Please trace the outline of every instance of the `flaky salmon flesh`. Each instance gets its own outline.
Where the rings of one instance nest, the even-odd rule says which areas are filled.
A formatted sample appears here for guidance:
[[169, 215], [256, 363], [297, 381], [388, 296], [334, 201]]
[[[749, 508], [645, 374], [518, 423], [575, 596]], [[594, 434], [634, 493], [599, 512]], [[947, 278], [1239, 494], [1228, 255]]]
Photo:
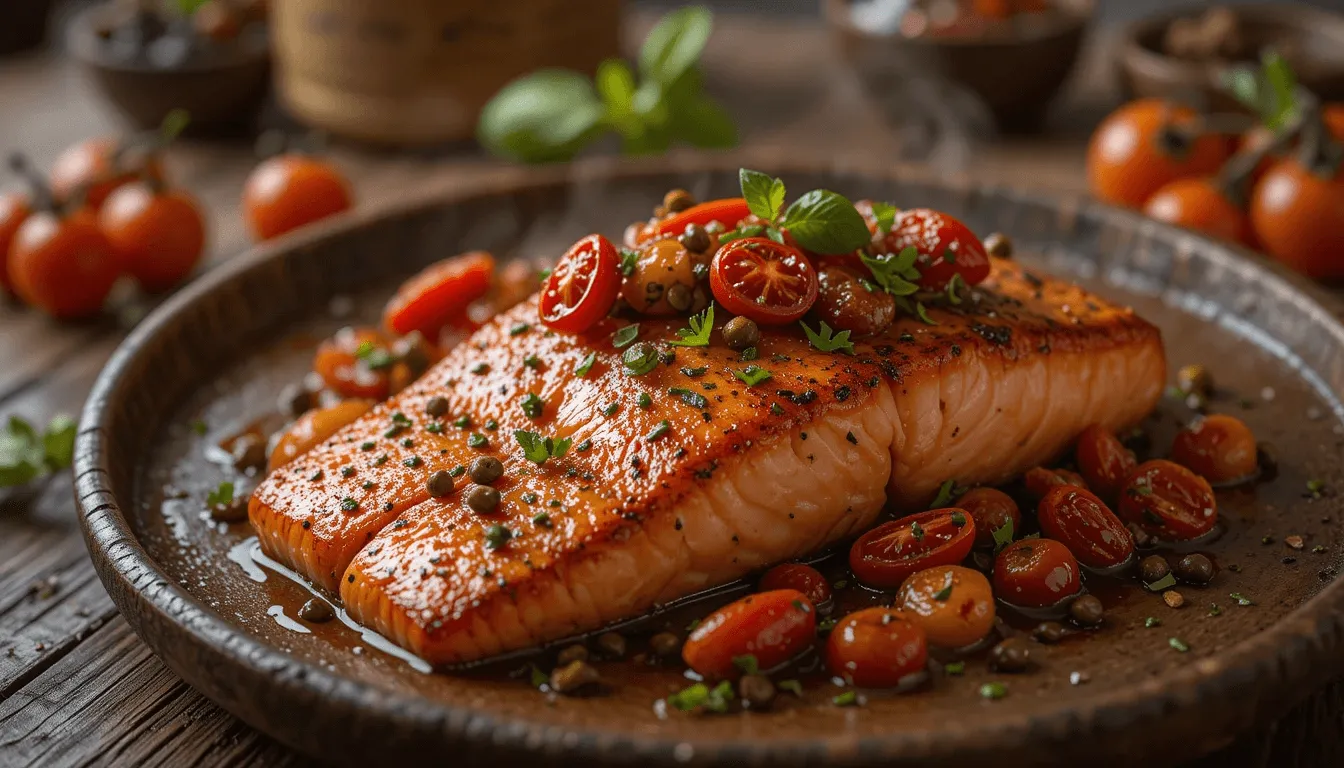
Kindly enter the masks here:
[[[1156, 405], [1166, 376], [1160, 331], [1136, 315], [1067, 283], [1037, 277], [1013, 262], [997, 261], [989, 281], [965, 294], [960, 305], [929, 309], [934, 325], [904, 317], [880, 337], [856, 341], [853, 355], [817, 351], [795, 326], [764, 330], [755, 361], [744, 363], [715, 330], [710, 347], [670, 347], [683, 320], [641, 320], [638, 338], [674, 354], [642, 377], [626, 373], [612, 334], [630, 321], [609, 318], [583, 337], [552, 332], [537, 323], [536, 297], [493, 319], [404, 392], [268, 477], [250, 499], [250, 516], [265, 552], [341, 598], [352, 617], [437, 666], [472, 662], [595, 629], [854, 536], [872, 525], [884, 507], [906, 512], [928, 504], [946, 479], [965, 485], [999, 483], [1057, 456], [1091, 423], [1118, 429], [1138, 422]], [[463, 501], [471, 482], [463, 469], [480, 456], [496, 456], [505, 465], [496, 512], [478, 515]], [[514, 430], [573, 440], [568, 453], [539, 465], [523, 457]], [[426, 480], [440, 469], [455, 473], [456, 489], [448, 497], [431, 498]], [[753, 363], [772, 375], [751, 387], [733, 374]], [[436, 395], [448, 399], [447, 416], [428, 417], [425, 404]], [[528, 415], [521, 404], [529, 392], [541, 400], [540, 415]]]

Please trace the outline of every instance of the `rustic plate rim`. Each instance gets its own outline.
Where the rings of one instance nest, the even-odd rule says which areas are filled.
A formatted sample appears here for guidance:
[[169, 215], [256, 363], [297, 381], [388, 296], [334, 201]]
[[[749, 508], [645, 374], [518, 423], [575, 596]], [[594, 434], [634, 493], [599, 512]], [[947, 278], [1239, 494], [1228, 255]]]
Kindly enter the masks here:
[[[769, 759], [797, 765], [822, 754], [841, 763], [905, 763], [957, 756], [967, 734], [934, 736], [901, 730], [884, 736], [835, 740], [824, 735], [780, 741], [720, 740], [697, 741], [601, 730], [571, 731], [521, 718], [497, 718], [340, 676], [260, 641], [192, 596], [160, 568], [134, 535], [111, 484], [106, 434], [118, 381], [129, 373], [140, 350], [189, 306], [248, 271], [292, 251], [311, 248], [376, 219], [532, 187], [683, 173], [729, 172], [747, 163], [781, 173], [825, 173], [917, 181], [981, 195], [1012, 195], [1080, 215], [1087, 210], [1123, 221], [1136, 233], [1174, 238], [1184, 247], [1223, 250], [1231, 267], [1250, 270], [1311, 302], [1311, 312], [1344, 346], [1344, 303], [1305, 278], [1249, 250], [1093, 201], [1082, 195], [976, 182], [965, 176], [940, 176], [927, 169], [901, 166], [878, 172], [858, 159], [818, 161], [748, 153], [739, 155], [682, 156], [635, 162], [603, 158], [545, 169], [508, 169], [465, 187], [444, 179], [398, 201], [373, 205], [250, 249], [189, 284], [160, 305], [125, 338], [99, 374], [83, 410], [74, 455], [75, 496], [83, 535], [99, 577], [132, 628], [177, 674], [251, 725], [288, 741], [284, 734], [220, 700], [219, 691], [200, 684], [201, 670], [181, 666], [146, 625], [165, 627], [174, 640], [196, 644], [211, 659], [236, 666], [288, 696], [322, 696], [326, 705], [353, 717], [370, 715], [433, 730], [444, 739], [521, 752], [541, 750], [597, 761], [683, 763], [687, 745], [699, 759], [728, 761]], [[985, 754], [1020, 746], [1025, 739], [1122, 730], [1162, 717], [1163, 712], [1250, 691], [1261, 700], [1294, 702], [1310, 693], [1309, 679], [1322, 680], [1321, 669], [1344, 669], [1337, 652], [1344, 643], [1344, 584], [1333, 581], [1281, 620], [1212, 657], [1202, 659], [1156, 681], [1138, 682], [1096, 693], [1077, 706], [1038, 716], [1023, 716], [1009, 726], [974, 732], [974, 752]]]

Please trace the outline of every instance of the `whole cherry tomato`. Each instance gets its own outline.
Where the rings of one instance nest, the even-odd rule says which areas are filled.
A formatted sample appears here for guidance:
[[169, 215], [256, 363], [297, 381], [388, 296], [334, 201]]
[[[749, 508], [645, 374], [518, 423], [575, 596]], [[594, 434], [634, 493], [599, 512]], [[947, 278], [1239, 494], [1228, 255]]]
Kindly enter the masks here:
[[483, 251], [473, 251], [448, 258], [429, 266], [401, 285], [385, 307], [383, 315], [383, 327], [391, 333], [402, 335], [416, 331], [429, 339], [437, 339], [444, 326], [464, 324], [469, 305], [486, 294], [490, 290], [495, 267], [493, 255]]
[[929, 643], [948, 648], [961, 648], [979, 642], [993, 629], [995, 617], [994, 595], [989, 582], [983, 574], [976, 570], [956, 565], [947, 565], [922, 570], [910, 576], [902, 585], [895, 604], [923, 628]]
[[889, 608], [873, 607], [847, 615], [836, 624], [827, 641], [826, 656], [827, 668], [853, 685], [869, 688], [897, 687], [906, 677], [924, 670], [927, 659], [927, 645], [924, 630], [905, 613]]
[[1093, 134], [1088, 149], [1087, 164], [1090, 187], [1096, 197], [1106, 202], [1139, 209], [1158, 189], [1179, 178], [1210, 175], [1217, 172], [1231, 149], [1222, 135], [1201, 130], [1199, 117], [1193, 110], [1154, 99], [1142, 99], [1125, 105], [1104, 119]]
[[614, 245], [601, 234], [593, 234], [579, 240], [559, 260], [542, 289], [539, 301], [540, 320], [546, 325], [557, 330], [576, 334], [586, 331], [605, 317], [615, 303], [621, 288], [621, 275], [618, 256]]
[[935, 566], [960, 563], [969, 553], [976, 538], [975, 520], [962, 509], [944, 508], [925, 512], [882, 524], [866, 532], [852, 545], [849, 556], [850, 567], [859, 580], [869, 586], [881, 588], [897, 588], [914, 572]]
[[319, 159], [296, 154], [283, 154], [266, 159], [252, 171], [245, 183], [242, 202], [246, 219], [256, 239], [263, 241], [271, 239], [301, 227], [347, 210], [353, 205], [349, 182], [334, 166]]
[[[165, 179], [157, 153], [122, 152], [120, 140], [110, 137], [96, 137], [74, 144], [63, 151], [53, 163], [49, 180], [51, 192], [58, 203], [69, 202], [77, 192], [83, 190], [85, 206], [98, 210], [114, 189], [137, 179], [148, 179], [159, 183]], [[135, 159], [135, 164], [127, 163], [129, 159]]]
[[63, 217], [53, 212], [41, 211], [30, 215], [17, 230], [9, 251], [9, 273], [15, 290], [21, 299], [58, 319], [77, 319], [92, 316], [100, 311], [119, 274], [116, 258], [111, 245], [97, 225], [96, 216], [86, 208]]
[[137, 181], [119, 187], [108, 196], [99, 214], [99, 225], [113, 247], [120, 266], [136, 280], [143, 289], [151, 293], [165, 291], [183, 281], [192, 271], [200, 260], [205, 245], [205, 224], [198, 205], [192, 196], [181, 190], [156, 190], [153, 184]]
[[963, 223], [947, 214], [924, 208], [916, 208], [897, 211], [889, 233], [881, 238], [881, 249], [887, 253], [898, 254], [909, 246], [915, 248], [918, 254], [915, 265], [921, 274], [918, 283], [921, 288], [934, 291], [944, 290], [956, 274], [968, 285], [975, 285], [987, 278], [991, 271], [990, 260], [980, 239]]
[[1075, 557], [1063, 543], [1049, 539], [1025, 539], [1010, 544], [1000, 552], [995, 561], [993, 575], [993, 587], [995, 595], [1009, 604], [1029, 608], [1044, 608], [1053, 606], [1078, 593], [1081, 588], [1080, 571]]
[[328, 407], [307, 411], [283, 431], [269, 458], [268, 471], [273, 471], [319, 445], [341, 429], [357, 420], [371, 409], [374, 404], [371, 400], [352, 398]]
[[1064, 543], [1082, 565], [1096, 569], [1110, 569], [1124, 564], [1132, 558], [1135, 546], [1133, 538], [1128, 529], [1100, 499], [1089, 491], [1069, 486], [1058, 486], [1047, 493], [1038, 506], [1038, 519], [1043, 535]]
[[1065, 485], [1087, 489], [1087, 483], [1081, 475], [1066, 469], [1052, 469], [1041, 467], [1036, 467], [1025, 473], [1023, 480], [1028, 493], [1037, 499], [1043, 498], [1050, 490], [1057, 486]]
[[816, 610], [807, 597], [798, 591], [785, 589], [750, 595], [726, 606], [705, 617], [687, 639], [682, 650], [683, 660], [694, 671], [708, 678], [726, 678], [735, 675], [734, 658], [754, 655], [761, 670], [770, 670], [788, 661], [810, 646], [815, 638]]
[[1099, 425], [1092, 425], [1085, 429], [1078, 439], [1075, 449], [1075, 459], [1086, 487], [1094, 490], [1100, 495], [1111, 499], [1120, 492], [1136, 464], [1136, 458], [1111, 431]]
[[1194, 539], [1210, 531], [1217, 522], [1217, 507], [1214, 495], [1207, 481], [1184, 467], [1166, 460], [1153, 460], [1144, 463], [1135, 470], [1121, 496], [1118, 512], [1124, 520], [1135, 524], [1151, 535], [1173, 541]]
[[1273, 163], [1253, 190], [1250, 205], [1250, 217], [1256, 237], [1266, 251], [1295, 270], [1317, 279], [1333, 279], [1344, 277], [1344, 260], [1337, 255], [1344, 252], [1344, 164], [1325, 175], [1303, 165], [1299, 157], [1285, 157]]
[[391, 341], [378, 331], [370, 328], [344, 328], [332, 337], [320, 343], [316, 350], [313, 367], [328, 388], [347, 398], [384, 399], [391, 394], [390, 373], [396, 361], [391, 352]]
[[652, 229], [648, 236], [637, 237], [637, 241], [641, 242], [650, 236], [658, 238], [675, 237], [684, 233], [691, 223], [703, 228], [714, 222], [719, 222], [727, 231], [736, 228], [739, 222], [751, 215], [745, 199], [741, 198], [728, 198], [702, 203], [670, 216], [657, 223]]
[[15, 193], [0, 196], [0, 288], [7, 292], [13, 292], [13, 286], [8, 267], [10, 245], [19, 228], [31, 213], [26, 196]]
[[1245, 479], [1255, 474], [1257, 467], [1257, 448], [1254, 435], [1244, 422], [1229, 415], [1215, 414], [1199, 419], [1176, 436], [1170, 459], [1213, 483], [1228, 483]]
[[796, 563], [786, 563], [774, 567], [767, 571], [760, 580], [759, 588], [762, 592], [790, 589], [803, 593], [816, 606], [821, 606], [831, 600], [832, 592], [830, 584], [820, 572], [808, 565]]
[[1337, 142], [1344, 143], [1344, 103], [1324, 104], [1321, 111], [1322, 121], [1331, 137]]
[[802, 317], [816, 301], [819, 289], [817, 274], [807, 258], [795, 248], [764, 238], [743, 238], [724, 244], [714, 256], [710, 270], [710, 286], [715, 299], [731, 313], [747, 317], [760, 324], [779, 325], [790, 323]]
[[970, 515], [974, 522], [975, 530], [975, 547], [994, 547], [994, 531], [1001, 529], [1011, 520], [1014, 531], [1021, 531], [1021, 514], [1018, 506], [1011, 496], [997, 489], [986, 487], [972, 488], [956, 500], [958, 507]]
[[1176, 179], [1159, 188], [1144, 205], [1143, 210], [1146, 215], [1154, 219], [1206, 233], [1223, 240], [1253, 247], [1254, 241], [1249, 217], [1243, 209], [1230, 198], [1217, 179], [1210, 177]]

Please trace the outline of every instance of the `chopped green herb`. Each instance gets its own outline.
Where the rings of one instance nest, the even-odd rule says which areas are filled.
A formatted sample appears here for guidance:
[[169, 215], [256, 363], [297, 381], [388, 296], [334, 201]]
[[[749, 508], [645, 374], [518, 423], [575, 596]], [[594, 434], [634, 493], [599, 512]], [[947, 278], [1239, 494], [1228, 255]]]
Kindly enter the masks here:
[[458, 477], [465, 474], [466, 470], [465, 466], [461, 465], [458, 465], [447, 471], [451, 477]]
[[637, 323], [622, 327], [615, 332], [612, 337], [613, 346], [618, 349], [626, 347], [637, 339], [640, 329]]
[[933, 599], [940, 602], [947, 602], [951, 597], [953, 589], [952, 571], [948, 571], [944, 587], [933, 595]]
[[874, 281], [887, 293], [900, 297], [912, 295], [920, 290], [917, 282], [921, 276], [915, 264], [918, 257], [918, 250], [913, 246], [907, 246], [898, 254], [886, 254], [878, 256], [862, 255], [861, 260], [873, 274]]
[[1161, 620], [1155, 617], [1146, 617], [1144, 623], [1144, 628], [1155, 628], [1161, 626], [1162, 623]]
[[397, 360], [387, 349], [375, 346], [372, 342], [364, 341], [357, 347], [355, 356], [370, 370], [384, 370], [391, 367]]
[[619, 410], [619, 403], [612, 403], [601, 409], [601, 413], [605, 416], [609, 417], [613, 415]]
[[657, 424], [643, 439], [647, 442], [654, 442], [664, 437], [670, 430], [670, 422], [665, 419]]
[[1005, 520], [1003, 525], [992, 532], [996, 553], [1000, 551], [1012, 542], [1014, 537], [1014, 526], [1012, 518], [1010, 517]]
[[946, 288], [946, 294], [950, 303], [954, 305], [960, 305], [962, 300], [958, 293], [959, 289], [965, 287], [964, 281], [960, 273], [954, 273], [952, 277], [949, 281]]
[[779, 690], [788, 691], [799, 697], [803, 696], [803, 689], [800, 681], [793, 679], [789, 679], [778, 682], [776, 686]]
[[759, 673], [759, 664], [755, 655], [749, 654], [736, 656], [732, 660], [733, 665], [744, 674], [749, 675], [754, 675]]
[[882, 235], [889, 234], [894, 224], [897, 209], [893, 204], [882, 202], [871, 202], [871, 209], [874, 217], [878, 233]]
[[731, 683], [724, 681], [711, 690], [705, 683], [696, 683], [681, 691], [667, 697], [666, 702], [674, 708], [686, 712], [701, 710], [716, 713], [723, 713], [727, 711], [734, 698], [734, 693]]
[[539, 396], [534, 393], [529, 392], [523, 398], [520, 404], [524, 414], [530, 418], [537, 419], [543, 414], [544, 403]]
[[1190, 650], [1189, 646], [1181, 639], [1173, 636], [1169, 638], [1168, 642], [1170, 647], [1178, 652], [1185, 653]]
[[204, 436], [208, 431], [208, 426], [206, 422], [198, 419], [193, 421], [191, 424], [191, 428], [197, 435]]
[[750, 387], [754, 386], [772, 378], [772, 373], [768, 370], [759, 367], [755, 365], [749, 365], [745, 369], [733, 371], [734, 376]]
[[1169, 573], [1166, 576], [1154, 582], [1147, 584], [1146, 587], [1149, 591], [1158, 592], [1176, 586], [1177, 582], [1173, 574]]
[[628, 277], [633, 274], [637, 268], [640, 255], [638, 251], [626, 248], [620, 249], [620, 269], [623, 275]]
[[954, 510], [950, 515], [953, 525], [959, 528], [966, 526], [967, 519], [964, 513], [959, 510]]
[[637, 398], [637, 405], [642, 409], [648, 409], [652, 407], [652, 397], [646, 392], [640, 392]]
[[691, 378], [697, 378], [704, 375], [709, 370], [708, 366], [694, 367], [685, 366], [680, 369], [680, 373]]
[[360, 444], [359, 449], [364, 452], [372, 451], [376, 446], [375, 442], [370, 441], [366, 441]]
[[1230, 598], [1236, 601], [1239, 606], [1249, 606], [1254, 605], [1254, 602], [1249, 598], [1238, 592], [1228, 594]]
[[679, 329], [676, 334], [681, 338], [669, 342], [672, 346], [695, 347], [708, 346], [713, 329], [714, 313], [714, 307], [712, 303], [703, 312], [692, 316], [688, 319], [689, 329]]
[[815, 332], [804, 323], [799, 322], [812, 346], [822, 352], [841, 352], [851, 355], [856, 354], [853, 345], [849, 339], [850, 331], [835, 332], [823, 320], [819, 324], [819, 330]]
[[960, 675], [966, 671], [966, 662], [962, 661], [951, 661], [943, 665], [943, 670], [944, 674], [953, 675]]
[[535, 665], [530, 665], [530, 680], [532, 687], [540, 689], [549, 684], [549, 677]]
[[480, 448], [485, 447], [488, 443], [488, 438], [482, 434], [478, 433], [473, 433], [468, 437], [467, 446], [471, 448]]
[[485, 531], [485, 544], [488, 550], [496, 550], [504, 546], [513, 536], [512, 532], [507, 528], [499, 524], [493, 524]]
[[704, 408], [708, 406], [708, 401], [703, 395], [688, 389], [677, 387], [668, 388], [668, 394], [679, 397], [683, 403], [694, 408]]
[[818, 632], [824, 634], [830, 632], [838, 623], [838, 619], [832, 618], [824, 619], [817, 622], [817, 628]]
[[479, 375], [483, 375], [489, 371], [489, 365], [484, 362], [478, 362], [469, 369], [472, 374]]
[[552, 458], [562, 458], [568, 450], [572, 442], [571, 438], [563, 438], [556, 440], [550, 437], [542, 438], [538, 433], [521, 430], [517, 430], [512, 434], [522, 448], [526, 459], [540, 465]]
[[234, 483], [226, 481], [220, 483], [216, 489], [212, 490], [207, 494], [206, 501], [209, 506], [226, 505], [231, 504], [234, 498], [235, 488]]
[[591, 439], [586, 439], [575, 446], [575, 452], [585, 452], [591, 449], [592, 445]]
[[781, 405], [777, 402], [773, 402], [770, 407], [771, 413], [776, 416], [782, 416], [785, 412]]
[[537, 525], [544, 528], [551, 528], [553, 524], [549, 514], [543, 511], [533, 515], [532, 522]]
[[745, 349], [740, 353], [739, 358], [740, 362], [747, 362], [755, 360], [758, 358], [758, 352], [756, 347], [752, 346]]
[[1214, 617], [1221, 615], [1222, 611], [1221, 607], [1216, 603], [1210, 603], [1210, 609], [1208, 613], [1209, 616]]
[[954, 479], [949, 479], [942, 483], [937, 494], [929, 509], [938, 509], [946, 507], [951, 504], [954, 500], [964, 493], [966, 489], [958, 487]]
[[1004, 698], [1007, 694], [1007, 689], [1005, 685], [999, 682], [989, 682], [982, 685], [979, 690], [979, 695], [984, 699], [995, 700]]
[[859, 703], [857, 693], [853, 690], [847, 690], [833, 697], [832, 700], [833, 705], [840, 707], [857, 706]]
[[310, 482], [321, 482], [324, 478], [324, 473], [322, 470], [318, 470], [309, 477]]
[[915, 302], [915, 314], [921, 321], [927, 325], [939, 325], [939, 323], [933, 320], [928, 316], [926, 306], [921, 302]]
[[621, 358], [627, 375], [636, 376], [642, 376], [652, 371], [659, 364], [659, 357], [655, 348], [649, 344], [641, 344], [628, 348]]
[[402, 461], [403, 465], [409, 468], [415, 468], [421, 466], [422, 460], [417, 456], [412, 456]]
[[470, 417], [463, 415], [456, 419], [453, 423], [455, 427], [465, 430], [470, 428], [472, 423]]
[[510, 336], [517, 336], [527, 332], [532, 327], [526, 323], [517, 323], [510, 327], [509, 332]]
[[357, 501], [350, 497], [344, 497], [340, 503], [340, 508], [344, 511], [353, 511], [357, 509], [359, 505]]
[[596, 351], [588, 353], [575, 369], [575, 375], [581, 378], [586, 376], [591, 370], [596, 360]]
[[534, 354], [530, 354], [525, 357], [523, 362], [524, 366], [530, 369], [538, 369], [541, 363], [540, 358]]
[[353, 476], [356, 472], [355, 468], [351, 466], [344, 466], [341, 470], [341, 476], [347, 478]]
[[428, 433], [437, 435], [444, 433], [444, 427], [441, 423], [435, 422], [426, 425], [425, 430]]
[[498, 422], [493, 418], [487, 420], [484, 425], [485, 430], [494, 431], [498, 430], [499, 426]]

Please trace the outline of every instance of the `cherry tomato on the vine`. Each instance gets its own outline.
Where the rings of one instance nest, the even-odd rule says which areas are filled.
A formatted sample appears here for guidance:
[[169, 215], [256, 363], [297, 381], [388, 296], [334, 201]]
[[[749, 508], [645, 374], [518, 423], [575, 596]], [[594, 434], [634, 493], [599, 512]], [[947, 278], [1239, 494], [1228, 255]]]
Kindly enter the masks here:
[[1102, 501], [1088, 490], [1067, 486], [1056, 486], [1042, 499], [1038, 507], [1038, 520], [1043, 534], [1066, 545], [1080, 563], [1095, 570], [1113, 568], [1129, 561], [1133, 554], [1135, 545], [1130, 531]]
[[77, 319], [91, 316], [99, 312], [120, 273], [112, 247], [98, 226], [95, 214], [86, 208], [64, 216], [48, 211], [40, 211], [27, 217], [15, 234], [9, 250], [9, 274], [17, 295], [27, 303], [43, 310], [57, 319]]
[[1215, 496], [1206, 480], [1188, 469], [1167, 460], [1152, 460], [1140, 465], [1134, 472], [1122, 493], [1118, 509], [1119, 515], [1128, 522], [1136, 524], [1149, 534], [1167, 540], [1178, 541], [1194, 539], [1210, 531], [1217, 522], [1217, 508]]
[[924, 670], [927, 658], [927, 645], [924, 630], [904, 612], [889, 608], [873, 607], [847, 615], [836, 624], [827, 641], [826, 662], [830, 672], [857, 686], [872, 688], [897, 687], [906, 677]]
[[715, 299], [731, 313], [747, 317], [760, 324], [777, 325], [790, 323], [802, 317], [816, 301], [819, 290], [818, 276], [808, 259], [797, 249], [766, 238], [742, 238], [722, 245], [714, 256], [710, 269], [710, 286]]
[[137, 181], [120, 186], [108, 196], [99, 214], [99, 225], [113, 247], [120, 266], [136, 280], [143, 289], [151, 293], [165, 291], [183, 281], [199, 263], [205, 244], [205, 223], [199, 207], [192, 196], [181, 190], [160, 190], [148, 182]]
[[802, 593], [816, 606], [820, 606], [828, 602], [832, 596], [832, 590], [830, 584], [822, 574], [811, 566], [797, 563], [785, 563], [772, 568], [763, 575], [759, 584], [759, 589], [764, 592], [785, 589], [792, 589]]
[[727, 230], [735, 229], [739, 222], [751, 215], [745, 199], [741, 198], [728, 198], [701, 203], [664, 219], [654, 225], [644, 236], [637, 238], [641, 241], [650, 237], [675, 237], [684, 233], [689, 224], [694, 224], [702, 228], [717, 220]]
[[960, 648], [974, 644], [986, 636], [993, 629], [996, 612], [991, 584], [980, 571], [957, 565], [945, 565], [922, 570], [910, 576], [901, 586], [896, 604], [924, 629], [929, 643], [947, 648]]
[[1017, 541], [1008, 545], [996, 557], [993, 574], [993, 586], [995, 595], [1009, 604], [1031, 608], [1051, 607], [1076, 594], [1081, 589], [1080, 570], [1076, 559], [1067, 546], [1057, 540], [1037, 538]]
[[493, 255], [483, 251], [473, 251], [448, 258], [429, 266], [402, 284], [386, 306], [383, 315], [383, 327], [390, 332], [401, 336], [418, 330], [426, 339], [437, 339], [443, 326], [464, 324], [469, 305], [486, 294], [490, 290], [495, 267]]
[[582, 333], [603, 319], [614, 305], [621, 290], [622, 280], [618, 255], [614, 245], [601, 234], [593, 234], [579, 240], [560, 258], [542, 289], [539, 302], [540, 321], [552, 328], [569, 333]]
[[1254, 435], [1245, 423], [1235, 417], [1214, 413], [1200, 419], [1177, 435], [1172, 450], [1171, 459], [1213, 483], [1227, 483], [1248, 478], [1257, 471], [1257, 448]]
[[1253, 191], [1250, 204], [1250, 217], [1256, 237], [1266, 251], [1295, 270], [1317, 279], [1334, 279], [1344, 277], [1344, 260], [1338, 257], [1344, 250], [1344, 163], [1327, 179], [1307, 168], [1295, 157], [1285, 157], [1271, 165]]
[[9, 274], [9, 257], [10, 245], [19, 228], [31, 213], [26, 196], [15, 193], [0, 196], [0, 288], [8, 292], [13, 292], [13, 284]]
[[1099, 425], [1092, 425], [1085, 429], [1078, 439], [1075, 449], [1075, 459], [1086, 487], [1109, 499], [1119, 493], [1137, 463], [1134, 456], [1112, 432]]
[[243, 194], [243, 211], [255, 238], [262, 241], [271, 239], [306, 225], [349, 209], [353, 205], [349, 182], [334, 166], [320, 159], [296, 154], [285, 154], [272, 157], [259, 164], [246, 179]]
[[1216, 179], [1208, 177], [1178, 179], [1168, 183], [1156, 191], [1144, 205], [1143, 211], [1150, 218], [1207, 233], [1223, 240], [1252, 247], [1254, 243], [1249, 217], [1246, 212], [1227, 196]]
[[897, 588], [913, 573], [933, 566], [959, 564], [970, 552], [976, 536], [976, 525], [971, 515], [958, 508], [945, 508], [925, 512], [882, 524], [868, 531], [852, 544], [849, 556], [850, 566], [856, 577], [866, 585], [881, 588]]
[[721, 608], [703, 619], [687, 639], [682, 650], [683, 660], [697, 673], [710, 678], [724, 678], [735, 676], [734, 659], [745, 656], [754, 656], [760, 669], [769, 670], [793, 658], [811, 645], [815, 637], [816, 610], [806, 596], [795, 590], [785, 589], [750, 595]]
[[1179, 178], [1210, 175], [1217, 172], [1230, 153], [1229, 144], [1223, 135], [1203, 130], [1199, 124], [1199, 117], [1193, 110], [1156, 99], [1142, 99], [1123, 106], [1104, 119], [1092, 135], [1088, 150], [1087, 165], [1090, 187], [1096, 197], [1106, 202], [1139, 209], [1159, 188]]
[[916, 265], [920, 272], [919, 286], [927, 290], [943, 291], [956, 274], [968, 285], [975, 285], [987, 278], [991, 270], [990, 260], [980, 239], [963, 223], [947, 214], [924, 208], [897, 210], [890, 232], [881, 238], [882, 248], [889, 253], [897, 254], [908, 247], [914, 247], [918, 253]]
[[[121, 151], [121, 140], [111, 137], [96, 137], [72, 145], [63, 151], [54, 161], [49, 178], [51, 192], [58, 203], [70, 202], [76, 193], [82, 191], [84, 205], [97, 211], [114, 189], [139, 178], [160, 182], [165, 178], [157, 154], [142, 155]], [[139, 167], [127, 167], [125, 157], [137, 155]]]

